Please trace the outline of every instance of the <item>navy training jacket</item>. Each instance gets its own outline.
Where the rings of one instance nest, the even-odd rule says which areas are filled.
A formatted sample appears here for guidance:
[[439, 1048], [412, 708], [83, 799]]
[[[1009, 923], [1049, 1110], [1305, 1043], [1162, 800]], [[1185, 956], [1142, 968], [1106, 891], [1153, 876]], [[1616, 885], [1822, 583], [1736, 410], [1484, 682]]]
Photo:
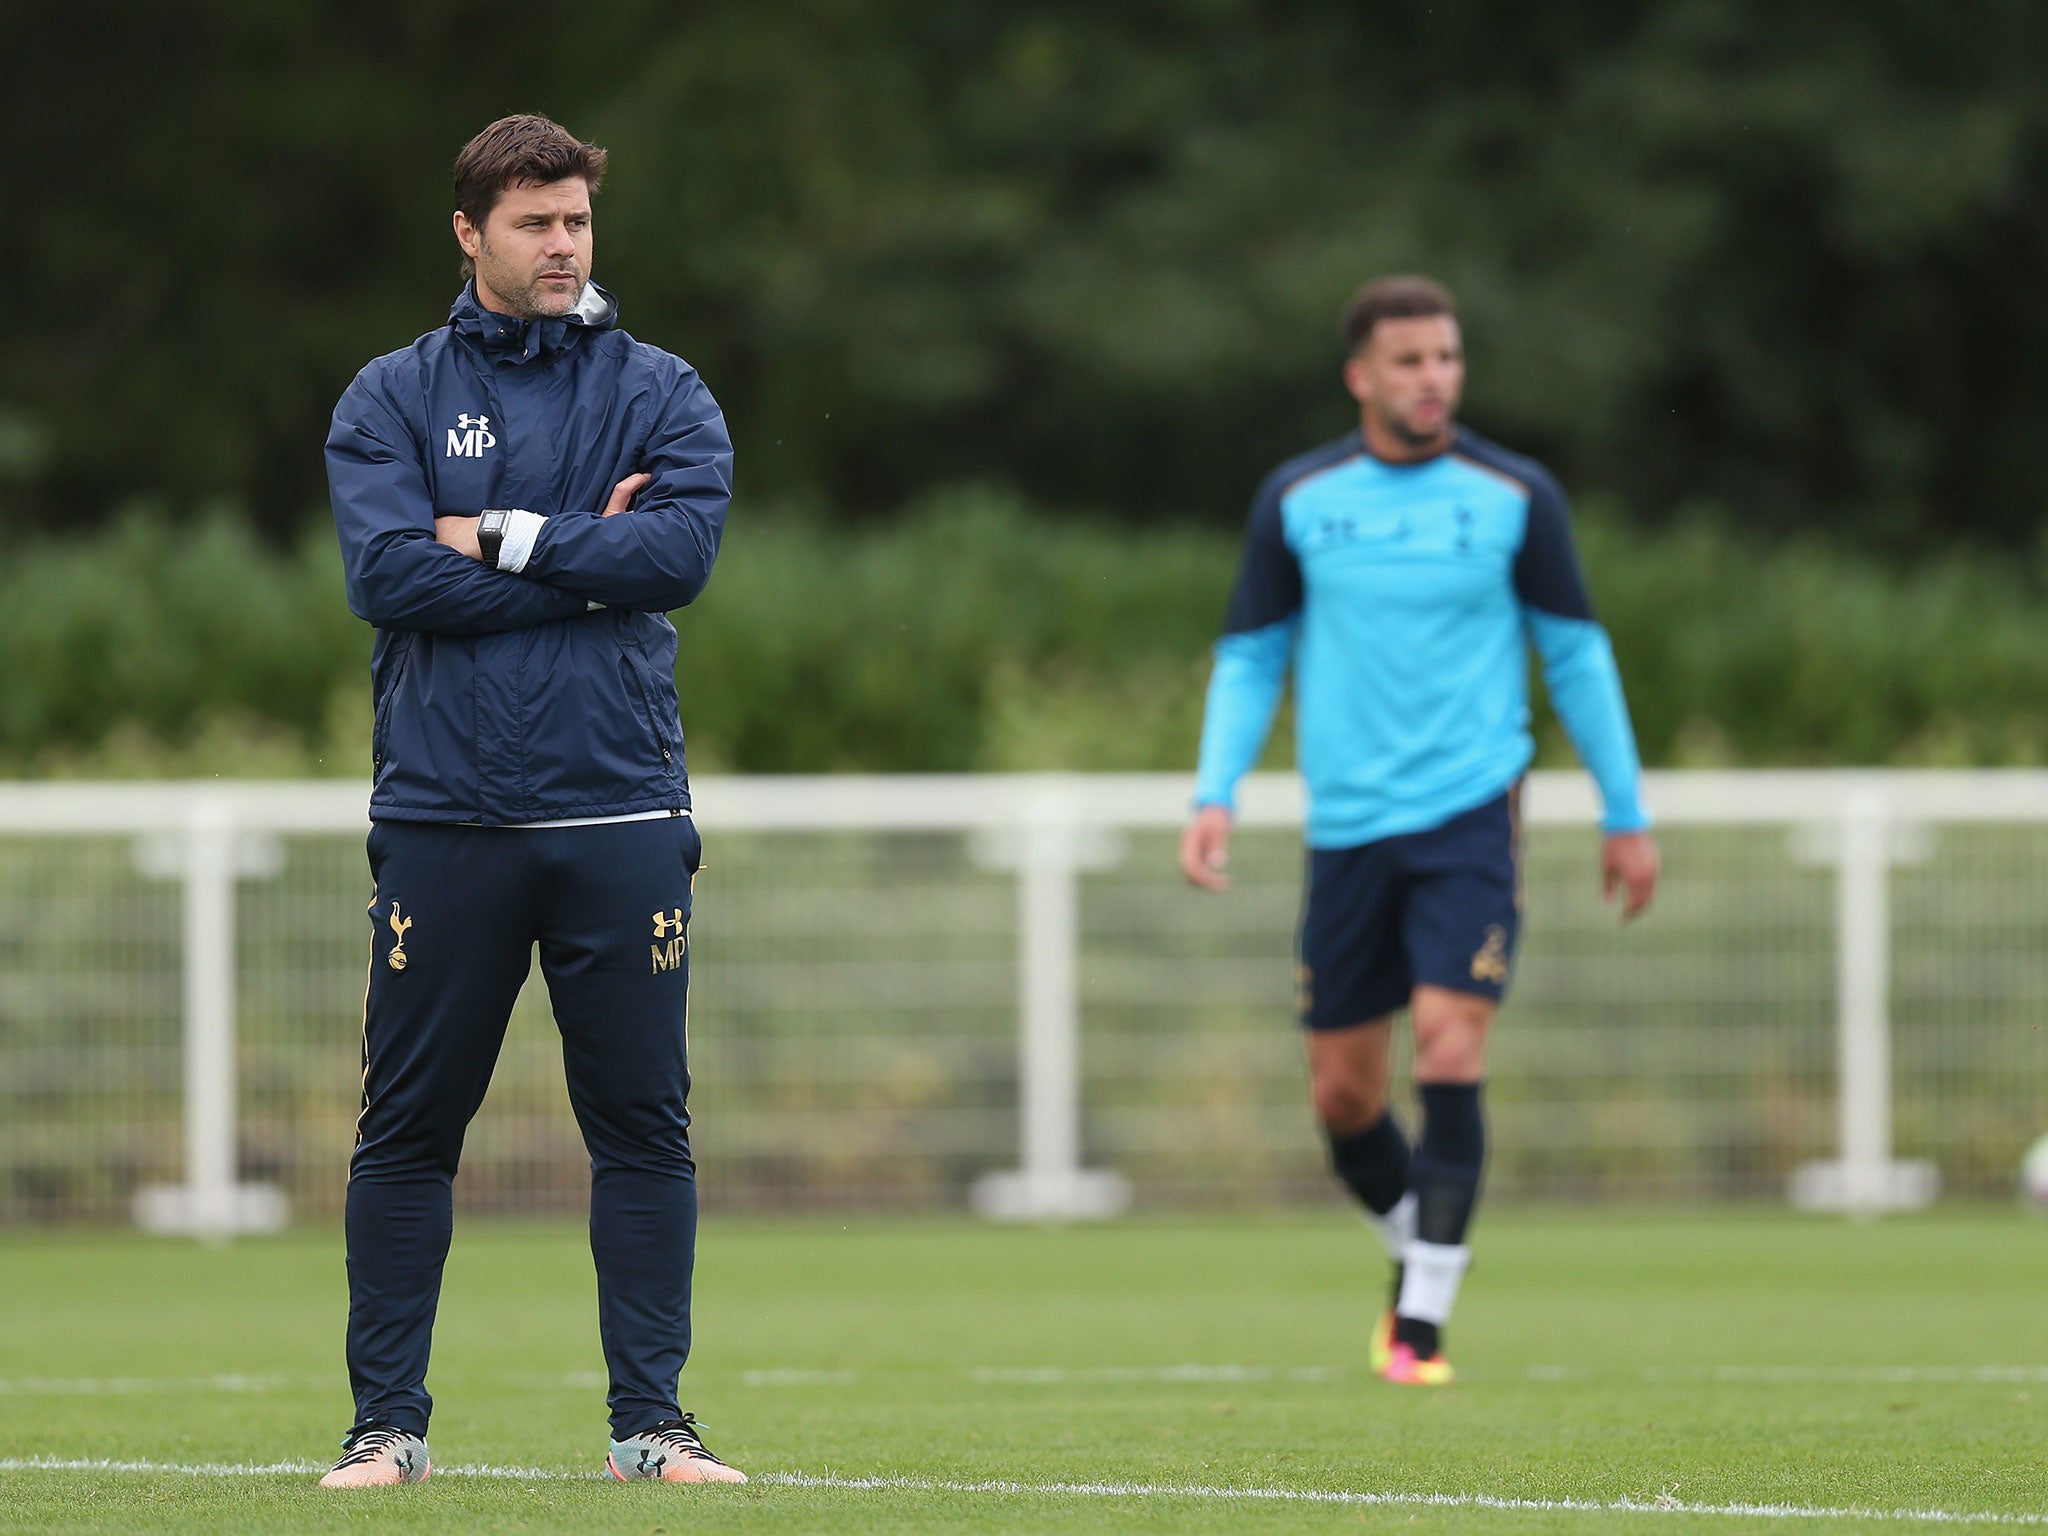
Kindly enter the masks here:
[[[374, 626], [373, 819], [503, 825], [689, 808], [675, 672], [677, 636], [665, 613], [692, 602], [709, 580], [730, 499], [732, 449], [719, 407], [689, 365], [616, 329], [617, 304], [592, 283], [574, 313], [528, 322], [483, 308], [467, 285], [443, 327], [365, 366], [339, 401], [325, 448], [350, 610]], [[436, 515], [473, 516], [489, 508], [523, 509], [546, 516], [520, 573], [494, 570], [433, 540]], [[616, 482], [643, 470], [653, 476], [626, 514], [599, 516]]]

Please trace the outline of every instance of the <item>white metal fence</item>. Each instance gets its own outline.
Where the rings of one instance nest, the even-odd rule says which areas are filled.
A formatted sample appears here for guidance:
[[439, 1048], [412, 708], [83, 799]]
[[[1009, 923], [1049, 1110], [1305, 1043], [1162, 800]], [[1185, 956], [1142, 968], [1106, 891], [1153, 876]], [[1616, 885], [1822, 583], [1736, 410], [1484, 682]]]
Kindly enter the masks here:
[[[693, 1100], [706, 1200], [732, 1208], [973, 1204], [993, 1214], [1074, 1215], [1139, 1203], [1244, 1203], [1328, 1195], [1288, 1007], [1291, 932], [1299, 895], [1298, 792], [1291, 777], [1259, 776], [1247, 786], [1229, 896], [1188, 892], [1172, 866], [1188, 785], [1180, 776], [702, 779], [695, 792], [707, 849], [693, 929]], [[2020, 1150], [2047, 1126], [2048, 773], [1652, 774], [1668, 873], [1656, 911], [1626, 932], [1597, 901], [1591, 793], [1580, 775], [1535, 774], [1528, 793], [1530, 921], [1492, 1072], [1496, 1196], [1686, 1199], [1771, 1195], [1860, 1210], [1920, 1202], [1935, 1190], [2004, 1194]], [[331, 1216], [340, 1202], [356, 1104], [367, 877], [364, 787], [347, 784], [0, 785], [0, 1221], [141, 1219], [165, 1230], [219, 1231]], [[523, 998], [457, 1188], [473, 1209], [575, 1210], [587, 1177], [538, 980]]]

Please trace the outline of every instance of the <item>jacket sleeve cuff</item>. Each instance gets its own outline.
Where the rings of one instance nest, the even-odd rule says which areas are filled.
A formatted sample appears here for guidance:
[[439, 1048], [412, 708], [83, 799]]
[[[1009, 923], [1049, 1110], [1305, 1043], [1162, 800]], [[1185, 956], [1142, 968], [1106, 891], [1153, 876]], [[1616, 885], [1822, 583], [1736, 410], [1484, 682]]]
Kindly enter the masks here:
[[1610, 836], [1648, 831], [1654, 826], [1654, 820], [1637, 796], [1632, 792], [1624, 797], [1608, 799], [1600, 824], [1601, 833]]
[[504, 536], [497, 563], [497, 570], [514, 573], [522, 572], [529, 560], [541, 528], [547, 520], [545, 516], [528, 510], [508, 510]]

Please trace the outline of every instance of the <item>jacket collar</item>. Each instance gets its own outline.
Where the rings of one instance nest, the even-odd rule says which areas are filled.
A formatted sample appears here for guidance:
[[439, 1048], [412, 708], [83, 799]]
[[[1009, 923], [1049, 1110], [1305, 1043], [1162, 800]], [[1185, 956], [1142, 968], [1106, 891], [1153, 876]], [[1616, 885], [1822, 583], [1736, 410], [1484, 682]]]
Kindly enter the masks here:
[[459, 334], [470, 336], [486, 353], [513, 361], [527, 361], [539, 355], [560, 352], [575, 344], [583, 332], [611, 328], [616, 322], [619, 308], [613, 295], [593, 282], [587, 283], [576, 307], [559, 318], [523, 319], [482, 307], [471, 279], [451, 306], [449, 322]]

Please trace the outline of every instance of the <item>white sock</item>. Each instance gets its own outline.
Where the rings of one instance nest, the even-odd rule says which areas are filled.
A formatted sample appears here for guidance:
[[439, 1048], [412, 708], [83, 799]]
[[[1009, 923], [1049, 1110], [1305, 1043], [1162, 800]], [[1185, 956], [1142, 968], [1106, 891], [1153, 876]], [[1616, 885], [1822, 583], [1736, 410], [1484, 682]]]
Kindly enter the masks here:
[[1384, 1215], [1366, 1210], [1365, 1215], [1369, 1225], [1378, 1233], [1391, 1261], [1398, 1263], [1403, 1261], [1407, 1246], [1414, 1240], [1417, 1198], [1412, 1190], [1403, 1194], [1398, 1202]]
[[1402, 1257], [1404, 1268], [1397, 1314], [1442, 1326], [1449, 1320], [1461, 1282], [1471, 1259], [1470, 1246], [1434, 1244], [1412, 1239], [1406, 1244]]

